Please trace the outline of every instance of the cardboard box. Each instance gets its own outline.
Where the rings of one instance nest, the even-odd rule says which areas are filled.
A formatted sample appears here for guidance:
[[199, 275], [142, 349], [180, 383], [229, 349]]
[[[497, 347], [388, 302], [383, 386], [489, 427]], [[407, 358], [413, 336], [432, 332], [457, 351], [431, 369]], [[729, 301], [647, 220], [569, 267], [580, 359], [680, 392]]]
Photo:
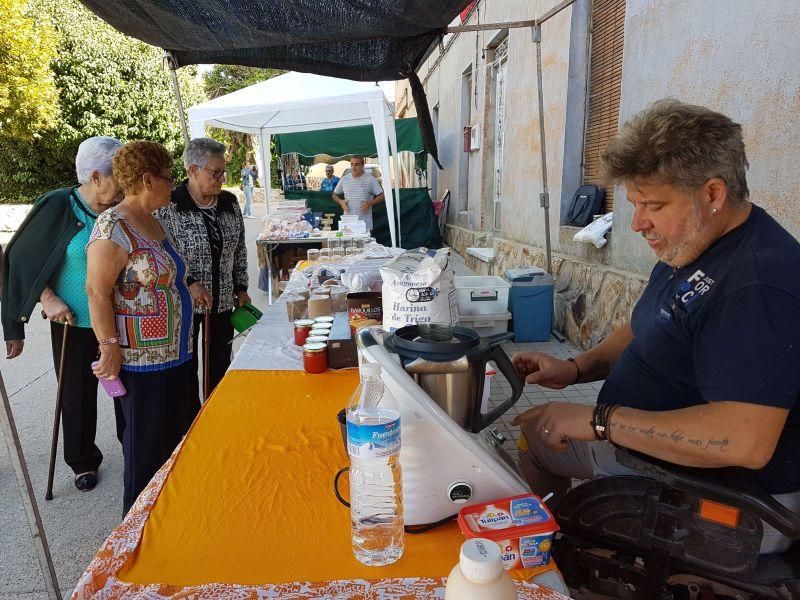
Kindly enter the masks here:
[[337, 369], [358, 367], [358, 359], [356, 345], [351, 333], [347, 312], [337, 312], [334, 316], [334, 320], [329, 338], [327, 343], [328, 351], [328, 362], [329, 368]]

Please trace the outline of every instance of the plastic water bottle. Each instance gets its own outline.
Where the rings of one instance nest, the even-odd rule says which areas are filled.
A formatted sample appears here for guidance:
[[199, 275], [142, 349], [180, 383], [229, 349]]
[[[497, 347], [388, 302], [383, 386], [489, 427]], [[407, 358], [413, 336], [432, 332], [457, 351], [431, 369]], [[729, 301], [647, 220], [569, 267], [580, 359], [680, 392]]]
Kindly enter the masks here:
[[400, 418], [391, 395], [382, 382], [380, 364], [363, 363], [361, 367], [361, 382], [351, 400], [346, 413], [348, 442], [348, 450], [351, 460], [349, 475], [353, 551], [357, 560], [368, 566], [380, 566], [393, 563], [402, 556], [404, 547], [404, 526], [402, 502], [402, 478], [399, 460], [400, 444]]

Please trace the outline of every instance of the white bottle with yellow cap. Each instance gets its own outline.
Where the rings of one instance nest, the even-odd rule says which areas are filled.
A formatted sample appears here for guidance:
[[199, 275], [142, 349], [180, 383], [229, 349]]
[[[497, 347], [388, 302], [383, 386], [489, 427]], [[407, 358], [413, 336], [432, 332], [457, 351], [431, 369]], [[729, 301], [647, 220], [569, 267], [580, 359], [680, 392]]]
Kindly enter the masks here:
[[500, 548], [494, 541], [482, 538], [474, 538], [463, 543], [460, 552], [460, 562], [454, 566], [448, 577], [445, 595], [445, 600], [517, 600], [517, 595], [513, 581], [507, 572], [502, 567]]

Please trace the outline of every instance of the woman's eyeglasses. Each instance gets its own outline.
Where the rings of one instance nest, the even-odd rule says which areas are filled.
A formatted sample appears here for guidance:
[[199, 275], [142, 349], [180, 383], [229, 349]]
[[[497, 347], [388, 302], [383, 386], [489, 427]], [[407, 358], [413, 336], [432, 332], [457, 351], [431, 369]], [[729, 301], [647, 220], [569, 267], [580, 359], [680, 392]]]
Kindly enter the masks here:
[[218, 170], [214, 170], [203, 167], [199, 167], [210, 173], [215, 180], [220, 180], [227, 177], [227, 169]]
[[169, 182], [171, 186], [173, 186], [174, 187], [176, 179], [172, 176], [167, 177], [157, 173], [153, 173], [156, 177], [160, 178]]

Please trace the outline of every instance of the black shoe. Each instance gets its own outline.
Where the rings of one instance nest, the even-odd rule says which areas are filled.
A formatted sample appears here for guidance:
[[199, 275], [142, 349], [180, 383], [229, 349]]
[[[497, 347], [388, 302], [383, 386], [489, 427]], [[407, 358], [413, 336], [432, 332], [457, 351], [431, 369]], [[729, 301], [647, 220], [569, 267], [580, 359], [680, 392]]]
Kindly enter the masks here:
[[90, 491], [96, 487], [98, 481], [97, 477], [96, 472], [88, 472], [75, 476], [75, 486], [78, 490], [83, 492]]

